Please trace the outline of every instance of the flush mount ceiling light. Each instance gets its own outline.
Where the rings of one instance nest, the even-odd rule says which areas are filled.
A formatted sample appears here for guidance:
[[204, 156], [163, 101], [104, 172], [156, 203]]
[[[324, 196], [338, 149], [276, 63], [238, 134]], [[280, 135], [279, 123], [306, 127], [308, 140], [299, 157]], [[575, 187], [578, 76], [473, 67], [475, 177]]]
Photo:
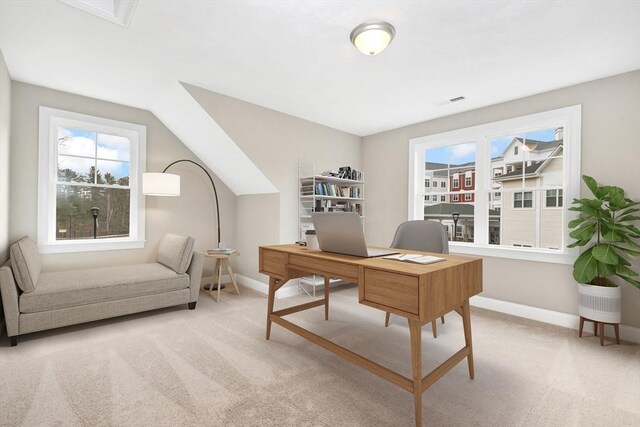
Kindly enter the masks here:
[[355, 27], [351, 32], [350, 39], [356, 48], [366, 55], [376, 55], [383, 51], [393, 39], [395, 35], [395, 28], [390, 23], [382, 21], [373, 21], [369, 22], [366, 22]]

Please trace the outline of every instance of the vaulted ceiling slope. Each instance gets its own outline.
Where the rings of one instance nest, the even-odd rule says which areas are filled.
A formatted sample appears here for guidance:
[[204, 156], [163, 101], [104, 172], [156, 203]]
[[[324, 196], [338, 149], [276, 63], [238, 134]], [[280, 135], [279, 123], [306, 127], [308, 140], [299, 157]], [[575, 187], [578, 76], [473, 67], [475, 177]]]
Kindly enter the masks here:
[[[139, 1], [128, 26], [120, 26], [55, 0], [43, 1], [0, 0], [0, 44], [13, 79], [151, 110], [238, 194], [274, 191], [272, 185], [212, 119], [204, 114], [179, 83], [184, 82], [361, 136], [640, 68], [640, 1], [506, 1], [488, 2], [466, 1], [302, 1]], [[364, 56], [349, 43], [349, 32], [359, 23], [373, 19], [387, 20], [396, 27], [397, 36], [385, 52], [373, 57]], [[448, 99], [463, 95], [466, 100], [451, 104]]]

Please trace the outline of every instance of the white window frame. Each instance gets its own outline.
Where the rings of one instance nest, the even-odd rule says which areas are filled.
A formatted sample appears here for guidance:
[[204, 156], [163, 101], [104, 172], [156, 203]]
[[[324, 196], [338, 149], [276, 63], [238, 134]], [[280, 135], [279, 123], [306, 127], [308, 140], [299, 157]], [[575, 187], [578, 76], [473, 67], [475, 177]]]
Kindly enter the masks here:
[[[475, 222], [475, 242], [450, 242], [451, 252], [484, 256], [498, 257], [565, 264], [573, 264], [579, 253], [578, 248], [566, 248], [573, 241], [569, 236], [568, 222], [577, 217], [577, 213], [568, 210], [570, 203], [563, 203], [563, 243], [560, 251], [541, 248], [520, 248], [497, 245], [489, 245], [489, 209], [490, 177], [492, 173], [490, 161], [490, 142], [492, 138], [507, 135], [515, 135], [530, 132], [534, 130], [562, 127], [564, 134], [563, 158], [564, 188], [563, 200], [570, 200], [580, 197], [580, 186], [581, 166], [580, 162], [581, 142], [581, 105], [568, 107], [490, 123], [433, 135], [409, 139], [409, 168], [408, 219], [423, 219], [422, 186], [424, 175], [424, 150], [461, 143], [476, 142], [476, 149]], [[542, 189], [533, 187], [525, 189], [530, 192]]]
[[457, 194], [453, 194], [452, 197], [452, 201], [458, 202], [459, 200], [459, 195]]
[[460, 188], [459, 187], [459, 180], [458, 178], [454, 178], [453, 180], [453, 184], [452, 184], [454, 189]]
[[[513, 201], [512, 199], [513, 205], [513, 209], [524, 210], [535, 210], [536, 208], [534, 191], [530, 191], [524, 190], [522, 191], [514, 191], [512, 192], [513, 196]], [[530, 193], [531, 195], [531, 202], [532, 206], [530, 207], [526, 207], [524, 206], [525, 198], [525, 193]], [[515, 206], [516, 198], [515, 194], [522, 194], [522, 198], [521, 200], [522, 206], [519, 207]]]
[[[547, 189], [543, 195], [544, 199], [544, 208], [547, 209], [562, 209], [564, 206], [564, 193], [561, 197], [559, 192], [563, 190], [561, 189]], [[547, 192], [550, 191], [556, 191], [555, 200], [557, 205], [553, 206], [548, 206], [548, 199]], [[562, 203], [563, 207], [558, 205], [560, 198], [562, 198]]]
[[464, 201], [471, 201], [472, 197], [472, 194], [470, 193], [465, 193]]
[[446, 190], [446, 183], [443, 179], [443, 181], [441, 181], [440, 186], [441, 188], [445, 188]]
[[[145, 199], [141, 189], [141, 178], [146, 166], [146, 126], [40, 106], [39, 113], [38, 212], [37, 239], [39, 251], [43, 253], [63, 253], [144, 248], [145, 240]], [[126, 136], [130, 141], [129, 185], [130, 189], [130, 236], [104, 239], [90, 239], [56, 240], [56, 204], [58, 127], [70, 127], [94, 132]]]
[[465, 187], [467, 188], [471, 188], [472, 186], [472, 177], [468, 176], [466, 176], [465, 179]]

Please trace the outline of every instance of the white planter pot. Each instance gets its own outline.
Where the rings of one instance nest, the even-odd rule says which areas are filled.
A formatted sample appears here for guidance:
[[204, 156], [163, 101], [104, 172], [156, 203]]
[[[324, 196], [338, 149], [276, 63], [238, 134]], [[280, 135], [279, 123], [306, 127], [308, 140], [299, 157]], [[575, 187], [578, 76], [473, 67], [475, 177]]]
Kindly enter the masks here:
[[621, 288], [617, 286], [615, 287], [606, 287], [583, 284], [578, 284], [579, 300], [579, 315], [588, 319], [605, 323], [621, 323]]

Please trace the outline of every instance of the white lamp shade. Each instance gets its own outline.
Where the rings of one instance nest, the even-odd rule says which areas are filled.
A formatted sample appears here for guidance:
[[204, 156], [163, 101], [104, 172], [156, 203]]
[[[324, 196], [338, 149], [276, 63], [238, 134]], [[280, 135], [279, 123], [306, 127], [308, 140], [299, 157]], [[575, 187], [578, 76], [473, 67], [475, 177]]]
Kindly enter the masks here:
[[143, 194], [153, 196], [180, 196], [180, 176], [178, 175], [167, 173], [144, 173], [142, 182]]

